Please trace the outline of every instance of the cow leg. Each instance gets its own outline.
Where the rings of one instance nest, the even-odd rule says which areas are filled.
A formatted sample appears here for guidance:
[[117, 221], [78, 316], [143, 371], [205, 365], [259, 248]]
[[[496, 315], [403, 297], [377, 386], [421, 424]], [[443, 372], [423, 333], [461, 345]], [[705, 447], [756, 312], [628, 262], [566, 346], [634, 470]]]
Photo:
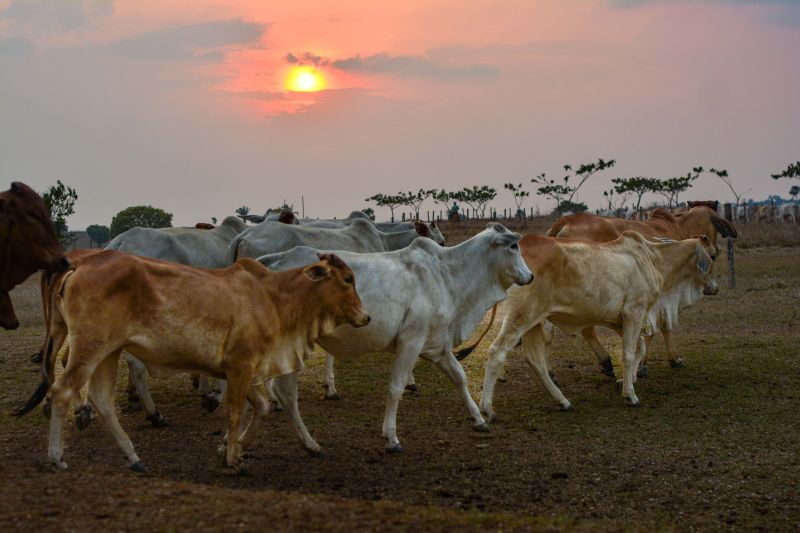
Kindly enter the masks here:
[[[135, 377], [136, 373], [131, 362], [132, 357], [126, 357], [126, 361], [128, 366], [128, 377], [126, 389], [126, 392], [128, 400], [128, 409], [135, 411], [142, 411], [142, 403], [138, 391], [139, 388], [135, 381]], [[148, 378], [145, 370], [145, 380]]]
[[237, 473], [241, 473], [241, 447], [239, 434], [242, 411], [253, 374], [251, 369], [236, 370], [228, 370], [227, 377], [228, 389], [226, 395], [226, 415], [227, 429], [226, 466], [230, 467]]
[[403, 449], [397, 436], [396, 420], [399, 403], [408, 380], [409, 375], [412, 371], [418, 358], [421, 347], [418, 343], [412, 344], [400, 341], [391, 370], [387, 403], [382, 429], [383, 435], [386, 440], [386, 448], [388, 452], [401, 453]]
[[118, 362], [122, 350], [117, 350], [108, 356], [99, 364], [90, 378], [88, 390], [88, 399], [98, 416], [113, 435], [118, 445], [128, 460], [131, 470], [138, 472], [144, 472], [144, 467], [135, 451], [131, 441], [121, 426], [117, 417], [113, 397], [117, 376]]
[[601, 367], [601, 372], [605, 375], [615, 380], [615, 375], [613, 365], [610, 354], [605, 349], [599, 341], [595, 327], [588, 327], [581, 331], [581, 335], [588, 344], [596, 356]]
[[522, 341], [522, 350], [523, 356], [530, 367], [536, 372], [546, 389], [560, 405], [562, 410], [568, 410], [572, 407], [569, 401], [554, 382], [548, 370], [547, 361], [547, 344], [542, 324], [538, 324], [523, 334]]
[[93, 367], [88, 364], [74, 364], [68, 366], [51, 387], [51, 411], [48, 456], [49, 461], [58, 469], [65, 469], [68, 465], [64, 462], [63, 453], [63, 428], [66, 417], [73, 403], [80, 401], [80, 390], [92, 374]]
[[673, 342], [672, 331], [665, 330], [661, 332], [664, 339], [667, 354], [668, 362], [672, 368], [683, 368], [685, 365], [682, 359], [676, 352], [675, 347]]
[[643, 337], [643, 350], [642, 359], [637, 366], [635, 377], [646, 378], [648, 374], [647, 355], [650, 351], [650, 347], [654, 338], [654, 335], [648, 335]]
[[623, 319], [623, 332], [622, 336], [623, 348], [623, 365], [624, 371], [623, 380], [622, 395], [630, 406], [639, 406], [639, 401], [634, 391], [633, 384], [635, 380], [635, 375], [637, 370], [638, 354], [642, 321], [641, 319], [634, 320], [628, 319]]
[[143, 406], [146, 413], [146, 420], [150, 421], [153, 426], [157, 428], [161, 428], [167, 426], [167, 421], [157, 410], [148, 386], [148, 374], [145, 365], [138, 359], [129, 354], [126, 358], [129, 370], [129, 382], [134, 384], [137, 395]]
[[319, 456], [324, 455], [321, 447], [314, 440], [309, 433], [300, 415], [297, 399], [297, 373], [289, 373], [275, 378], [273, 390], [277, 395], [284, 409], [289, 415], [292, 423], [304, 447], [311, 456]]
[[451, 352], [448, 352], [442, 356], [438, 357], [435, 361], [437, 365], [447, 376], [459, 392], [460, 391], [465, 402], [468, 410], [474, 421], [473, 427], [476, 431], [485, 432], [489, 431], [488, 425], [482, 416], [478, 407], [469, 392], [467, 386], [467, 380], [463, 368]]
[[[524, 314], [512, 309], [508, 313], [502, 324], [500, 332], [489, 348], [489, 356], [485, 368], [485, 374], [480, 403], [480, 411], [490, 423], [494, 421], [496, 417], [492, 407], [494, 389], [498, 378], [502, 373], [507, 355], [517, 344], [524, 332], [528, 330], [531, 324], [536, 324], [537, 320], [526, 320]], [[513, 312], [517, 313], [512, 317]]]
[[334, 367], [334, 358], [330, 353], [326, 354], [325, 379], [324, 377], [325, 397], [326, 400], [339, 400], [340, 396], [336, 390], [335, 384]]
[[217, 388], [212, 390], [210, 383], [209, 378], [203, 376], [200, 378], [199, 385], [199, 393], [201, 397], [201, 405], [209, 412], [214, 412], [225, 398], [225, 393], [227, 385], [225, 380], [217, 380]]
[[408, 391], [414, 392], [418, 392], [418, 387], [416, 383], [414, 373], [412, 368], [412, 371], [409, 373], [409, 377], [406, 384], [405, 389]]
[[260, 383], [250, 387], [247, 392], [247, 402], [253, 407], [254, 415], [252, 419], [245, 429], [240, 434], [239, 439], [243, 452], [250, 448], [253, 442], [260, 432], [262, 424], [269, 411], [269, 400], [264, 385]]

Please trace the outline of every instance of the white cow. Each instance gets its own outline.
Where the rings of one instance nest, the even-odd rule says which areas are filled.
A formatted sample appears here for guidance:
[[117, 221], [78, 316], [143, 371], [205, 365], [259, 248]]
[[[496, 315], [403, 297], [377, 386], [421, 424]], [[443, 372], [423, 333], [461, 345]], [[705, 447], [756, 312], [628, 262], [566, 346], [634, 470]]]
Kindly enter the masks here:
[[[339, 327], [331, 334], [318, 339], [318, 344], [336, 357], [349, 359], [370, 352], [391, 352], [396, 353], [392, 367], [383, 430], [387, 450], [395, 452], [403, 451], [397, 436], [396, 418], [399, 401], [410, 374], [420, 356], [433, 362], [444, 372], [461, 393], [478, 431], [488, 431], [487, 426], [468, 390], [464, 371], [451, 351], [468, 338], [484, 316], [487, 310], [506, 297], [506, 290], [513, 284], [523, 285], [532, 282], [532, 275], [520, 256], [518, 243], [521, 237], [499, 224], [490, 224], [487, 229], [455, 247], [447, 248], [441, 247], [427, 239], [418, 239], [405, 249], [387, 253], [364, 254], [337, 252], [355, 273], [357, 290], [365, 309], [373, 320], [364, 328]], [[317, 251], [306, 247], [299, 247], [285, 253], [260, 257], [260, 261], [272, 269], [281, 270], [309, 264], [316, 256]], [[275, 380], [280, 387], [296, 387], [296, 373]], [[285, 407], [296, 418], [290, 405]]]

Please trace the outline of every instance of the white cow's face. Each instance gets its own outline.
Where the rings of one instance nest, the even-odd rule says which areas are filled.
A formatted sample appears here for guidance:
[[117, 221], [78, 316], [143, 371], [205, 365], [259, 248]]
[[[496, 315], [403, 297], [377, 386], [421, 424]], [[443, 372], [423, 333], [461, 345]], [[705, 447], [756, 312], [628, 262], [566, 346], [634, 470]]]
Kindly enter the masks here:
[[715, 263], [717, 255], [716, 248], [704, 234], [703, 236], [696, 237], [698, 240], [695, 251], [692, 272], [699, 289], [701, 289], [704, 295], [715, 295], [719, 292], [719, 287], [716, 280]]
[[522, 258], [519, 247], [520, 235], [509, 231], [499, 224], [492, 227], [496, 233], [492, 236], [490, 255], [485, 259], [496, 261], [502, 287], [507, 288], [513, 284], [526, 285], [533, 281], [533, 275]]

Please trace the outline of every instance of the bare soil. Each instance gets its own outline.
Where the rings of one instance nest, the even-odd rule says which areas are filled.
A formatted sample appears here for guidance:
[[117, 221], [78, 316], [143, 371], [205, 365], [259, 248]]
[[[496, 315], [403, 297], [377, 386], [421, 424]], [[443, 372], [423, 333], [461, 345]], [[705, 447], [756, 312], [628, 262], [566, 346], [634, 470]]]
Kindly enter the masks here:
[[[66, 433], [68, 471], [54, 473], [46, 463], [48, 424], [40, 408], [19, 421], [7, 414], [29, 397], [39, 380], [38, 368], [27, 359], [39, 346], [42, 329], [35, 278], [13, 293], [23, 325], [18, 331], [0, 333], [0, 530], [198, 530], [245, 529], [311, 530], [512, 529], [535, 530], [799, 530], [800, 520], [800, 248], [758, 248], [741, 251], [737, 258], [738, 288], [707, 298], [683, 315], [678, 342], [687, 368], [673, 369], [665, 362], [661, 341], [654, 342], [649, 376], [636, 385], [642, 408], [626, 408], [615, 384], [601, 374], [593, 355], [580, 339], [559, 334], [554, 344], [553, 368], [575, 411], [561, 412], [520, 357], [512, 353], [506, 367], [507, 383], [499, 383], [494, 402], [499, 417], [489, 434], [472, 432], [466, 410], [450, 383], [434, 366], [421, 362], [415, 370], [420, 393], [406, 395], [398, 413], [399, 434], [405, 454], [387, 455], [380, 434], [390, 357], [376, 354], [336, 367], [341, 401], [322, 400], [323, 357], [314, 358], [301, 379], [300, 407], [310, 431], [328, 454], [322, 459], [309, 458], [301, 449], [284, 413], [272, 413], [262, 438], [246, 461], [249, 476], [231, 476], [221, 468], [216, 453], [224, 425], [222, 411], [204, 413], [186, 375], [151, 383], [156, 402], [171, 424], [163, 429], [153, 429], [140, 412], [128, 412], [121, 378], [118, 404], [122, 421], [148, 470], [145, 475], [130, 472], [109, 433], [96, 422], [82, 433], [69, 421]], [[479, 396], [490, 335], [464, 363], [475, 398]], [[617, 353], [620, 342], [609, 334], [604, 341]]]

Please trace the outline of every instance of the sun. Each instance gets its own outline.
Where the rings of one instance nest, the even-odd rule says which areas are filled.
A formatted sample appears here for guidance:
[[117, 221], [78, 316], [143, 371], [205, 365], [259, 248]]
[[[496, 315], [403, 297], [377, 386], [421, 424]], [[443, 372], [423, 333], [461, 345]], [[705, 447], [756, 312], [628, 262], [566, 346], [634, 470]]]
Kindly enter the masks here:
[[291, 69], [286, 80], [286, 88], [291, 91], [302, 92], [312, 92], [319, 91], [325, 88], [325, 81], [322, 74], [312, 68], [303, 66], [299, 66]]

